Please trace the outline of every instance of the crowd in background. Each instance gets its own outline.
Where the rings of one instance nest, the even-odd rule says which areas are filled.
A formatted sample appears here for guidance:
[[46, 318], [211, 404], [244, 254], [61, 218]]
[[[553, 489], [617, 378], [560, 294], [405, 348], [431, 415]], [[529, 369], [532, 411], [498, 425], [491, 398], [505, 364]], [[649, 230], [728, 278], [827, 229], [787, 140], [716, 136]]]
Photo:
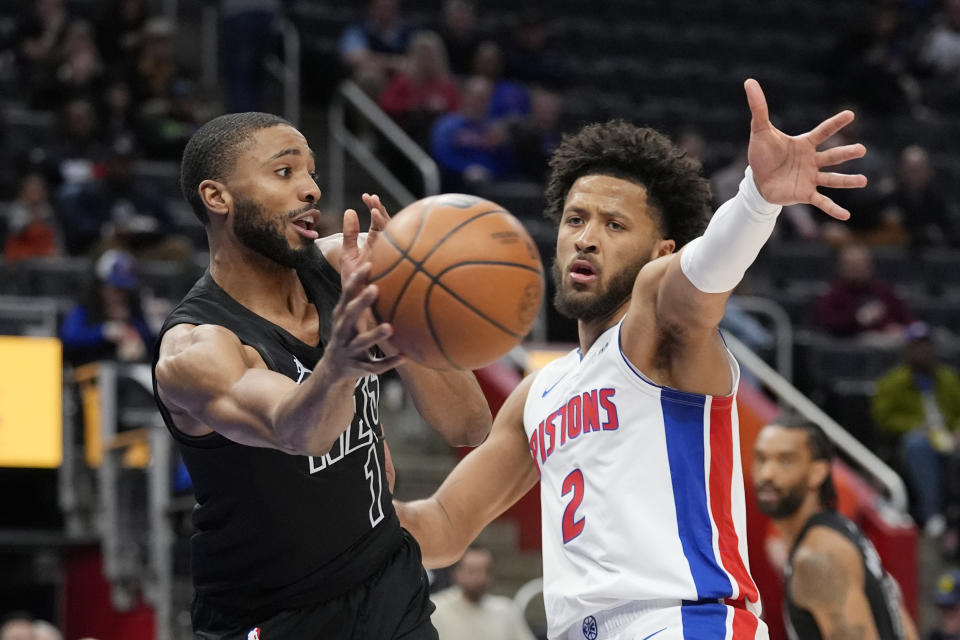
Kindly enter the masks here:
[[[31, 127], [0, 120], [0, 267], [44, 257], [90, 256], [90, 286], [63, 315], [60, 331], [68, 361], [78, 364], [104, 358], [143, 362], [149, 354], [155, 329], [143, 309], [137, 261], [167, 260], [190, 264], [199, 245], [175, 214], [179, 193], [161, 190], [140, 170], [145, 163], [176, 163], [193, 130], [218, 112], [265, 109], [260, 76], [272, 20], [286, 9], [283, 0], [220, 1], [224, 94], [216, 97], [201, 89], [196, 69], [178, 53], [173, 25], [147, 0], [104, 0], [95, 11], [77, 12], [69, 0], [30, 1], [0, 29], [0, 83], [6, 106], [26, 116], [22, 122], [54, 120], [50, 136], [35, 136]], [[925, 144], [910, 141], [893, 149], [867, 124], [898, 115], [930, 123], [960, 115], [960, 0], [887, 0], [869, 5], [869, 17], [844, 31], [819, 66], [835, 106], [856, 108], [859, 120], [827, 144], [865, 143], [872, 152], [849, 168], [870, 178], [867, 189], [828, 193], [855, 215], [841, 224], [802, 206], [787, 207], [774, 241], [835, 247], [837, 271], [809, 303], [813, 327], [827, 337], [869, 341], [903, 353], [903, 363], [887, 371], [875, 371], [868, 418], [889, 442], [892, 462], [909, 483], [913, 516], [952, 562], [960, 551], [960, 376], [938, 357], [940, 336], [960, 335], [960, 320], [947, 327], [915, 311], [895, 278], [875, 273], [872, 253], [884, 247], [960, 250], [959, 166], [947, 167]], [[413, 27], [400, 0], [370, 0], [339, 38], [340, 75], [354, 79], [440, 165], [444, 191], [471, 191], [493, 183], [522, 181], [542, 186], [548, 170], [547, 160], [566, 128], [564, 97], [573, 87], [569, 49], [556, 36], [548, 10], [521, 3], [496, 32], [487, 31], [483, 2], [447, 0], [431, 24]], [[667, 134], [703, 166], [718, 203], [734, 195], [746, 165], [745, 148], [725, 158], [711, 151], [711, 132], [681, 123]], [[771, 343], [763, 327], [732, 315], [729, 319], [759, 346]], [[959, 575], [940, 591], [945, 617], [960, 603]]]

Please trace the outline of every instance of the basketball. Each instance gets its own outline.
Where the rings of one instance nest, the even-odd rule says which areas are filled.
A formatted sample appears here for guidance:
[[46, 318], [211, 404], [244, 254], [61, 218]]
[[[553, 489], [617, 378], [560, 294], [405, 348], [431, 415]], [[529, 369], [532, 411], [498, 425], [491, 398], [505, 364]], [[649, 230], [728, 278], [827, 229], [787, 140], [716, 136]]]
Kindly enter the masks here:
[[539, 254], [532, 239], [518, 220], [498, 204], [471, 195], [445, 194], [424, 198], [409, 205], [391, 219], [372, 248], [370, 281], [380, 288], [373, 310], [379, 321], [392, 323], [395, 332], [390, 341], [412, 360], [436, 369], [476, 369], [497, 360], [520, 342], [529, 331], [538, 314], [543, 294], [543, 276]]

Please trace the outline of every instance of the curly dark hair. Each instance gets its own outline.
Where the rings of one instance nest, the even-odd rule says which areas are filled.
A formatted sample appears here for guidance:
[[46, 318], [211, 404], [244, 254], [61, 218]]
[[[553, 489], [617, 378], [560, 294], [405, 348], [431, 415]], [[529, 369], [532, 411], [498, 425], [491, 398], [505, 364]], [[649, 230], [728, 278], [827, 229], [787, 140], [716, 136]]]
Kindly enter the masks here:
[[678, 249], [702, 233], [709, 219], [712, 201], [709, 183], [701, 174], [700, 166], [666, 137], [653, 129], [636, 126], [620, 119], [601, 123], [589, 124], [576, 133], [564, 136], [550, 160], [551, 172], [545, 192], [546, 206], [545, 215], [559, 224], [567, 194], [576, 180], [585, 175], [596, 174], [620, 178], [644, 186], [658, 215], [657, 224], [664, 238], [674, 240]]
[[207, 179], [222, 180], [232, 171], [239, 155], [250, 142], [252, 134], [259, 130], [279, 125], [291, 125], [287, 120], [271, 114], [254, 112], [221, 115], [211, 120], [199, 128], [189, 140], [184, 150], [181, 167], [180, 185], [183, 195], [202, 224], [207, 225], [209, 221], [209, 215], [198, 191], [199, 184]]

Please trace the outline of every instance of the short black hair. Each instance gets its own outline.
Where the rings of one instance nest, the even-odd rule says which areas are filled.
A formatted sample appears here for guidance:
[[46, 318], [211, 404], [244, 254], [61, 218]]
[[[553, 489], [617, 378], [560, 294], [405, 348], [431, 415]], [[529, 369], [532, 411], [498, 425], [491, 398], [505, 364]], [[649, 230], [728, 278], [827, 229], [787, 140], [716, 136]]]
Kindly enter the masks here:
[[292, 126], [288, 121], [276, 115], [257, 112], [246, 112], [222, 115], [207, 122], [195, 132], [185, 147], [181, 167], [180, 184], [182, 193], [200, 222], [206, 226], [209, 222], [209, 215], [198, 191], [199, 184], [207, 179], [222, 180], [231, 172], [241, 151], [249, 144], [252, 134], [259, 130], [280, 125]]
[[650, 128], [639, 127], [618, 118], [604, 123], [589, 124], [575, 134], [564, 136], [550, 160], [551, 172], [545, 192], [546, 206], [545, 215], [559, 224], [567, 194], [576, 180], [585, 175], [598, 174], [619, 178], [644, 186], [658, 214], [658, 226], [665, 239], [674, 239], [677, 249], [703, 233], [710, 216], [712, 200], [709, 181], [702, 176], [700, 164], [690, 158], [664, 135]]
[[[835, 446], [820, 426], [798, 414], [786, 413], [775, 421], [771, 425], [793, 430], [803, 431], [806, 435], [808, 449], [813, 460], [823, 460], [829, 463], [833, 462], [835, 455]], [[836, 509], [837, 501], [837, 493], [832, 477], [832, 472], [829, 472], [819, 489], [819, 499], [822, 506], [829, 509]]]

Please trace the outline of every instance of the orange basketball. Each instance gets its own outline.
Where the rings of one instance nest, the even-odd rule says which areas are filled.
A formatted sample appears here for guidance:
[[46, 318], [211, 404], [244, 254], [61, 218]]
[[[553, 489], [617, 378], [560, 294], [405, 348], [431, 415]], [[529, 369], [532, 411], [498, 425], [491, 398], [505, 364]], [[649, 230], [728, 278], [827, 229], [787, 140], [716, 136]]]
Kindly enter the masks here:
[[543, 293], [542, 267], [536, 246], [520, 222], [499, 205], [471, 195], [444, 194], [415, 201], [392, 218], [373, 247], [370, 281], [380, 288], [373, 310], [380, 321], [390, 322], [395, 329], [391, 342], [411, 359], [437, 369], [476, 369], [498, 359], [520, 342], [529, 331], [539, 311]]

